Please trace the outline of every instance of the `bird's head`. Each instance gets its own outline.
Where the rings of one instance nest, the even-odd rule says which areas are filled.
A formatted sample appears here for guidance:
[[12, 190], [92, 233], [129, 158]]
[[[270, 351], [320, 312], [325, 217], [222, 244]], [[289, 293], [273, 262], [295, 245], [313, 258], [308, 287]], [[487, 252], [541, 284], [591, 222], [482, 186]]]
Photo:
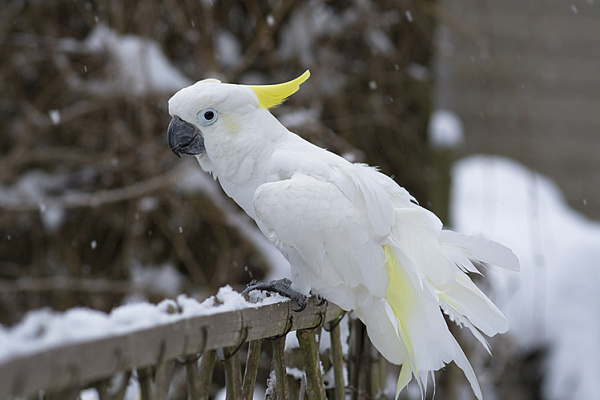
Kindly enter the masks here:
[[267, 110], [280, 104], [299, 89], [300, 84], [307, 80], [310, 75], [309, 70], [294, 80], [280, 84], [252, 86], [222, 83], [215, 79], [206, 79], [198, 82], [177, 92], [169, 101], [169, 113], [173, 117], [168, 127], [167, 140], [170, 148], [179, 158], [180, 154], [199, 156], [206, 152], [211, 143], [220, 142], [227, 142], [241, 131], [243, 127], [251, 126], [256, 120], [257, 112], [263, 113]]

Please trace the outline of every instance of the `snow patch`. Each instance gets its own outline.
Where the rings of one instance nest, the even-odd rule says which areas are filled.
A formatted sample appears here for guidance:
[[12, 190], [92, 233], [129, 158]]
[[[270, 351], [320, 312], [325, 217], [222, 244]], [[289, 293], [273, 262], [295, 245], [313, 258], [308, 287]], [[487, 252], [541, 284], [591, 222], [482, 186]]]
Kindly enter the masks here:
[[12, 206], [17, 207], [24, 202], [33, 202], [39, 204], [40, 218], [45, 229], [49, 232], [54, 232], [61, 227], [65, 219], [66, 214], [64, 209], [56, 205], [48, 206], [43, 202], [44, 198], [48, 197], [51, 193], [62, 192], [68, 187], [70, 176], [63, 174], [50, 174], [40, 170], [32, 170], [23, 175], [12, 185], [8, 186], [0, 185], [0, 202], [8, 208]]
[[166, 93], [170, 94], [184, 87], [189, 86], [192, 82], [177, 70], [170, 62], [155, 41], [134, 35], [121, 35], [104, 25], [99, 23], [91, 32], [83, 43], [90, 51], [102, 54], [107, 54], [108, 59], [107, 74], [105, 80], [91, 81], [86, 81], [86, 89], [96, 95], [105, 95], [117, 93], [125, 95], [138, 96]]
[[411, 78], [420, 81], [424, 82], [428, 80], [430, 76], [429, 69], [425, 66], [421, 64], [415, 63], [413, 62], [407, 66], [406, 72]]
[[167, 299], [156, 305], [145, 302], [132, 303], [115, 308], [108, 314], [100, 311], [84, 308], [74, 308], [61, 313], [46, 309], [36, 310], [28, 313], [19, 324], [10, 329], [0, 328], [0, 362], [19, 356], [50, 349], [55, 347], [123, 334], [130, 333], [198, 316], [209, 315], [262, 306], [290, 300], [279, 295], [271, 296], [258, 294], [255, 298], [261, 300], [256, 303], [246, 301], [241, 294], [236, 292], [229, 285], [220, 289], [217, 294], [201, 302], [181, 294], [175, 300]]
[[395, 53], [396, 49], [396, 44], [392, 42], [388, 36], [380, 29], [371, 29], [366, 32], [367, 41], [371, 47], [371, 52], [374, 54], [382, 54], [390, 56]]
[[230, 68], [239, 64], [242, 57], [242, 53], [241, 46], [236, 37], [230, 32], [223, 30], [218, 32], [215, 39], [216, 43], [215, 46], [216, 58], [223, 67]]
[[61, 120], [60, 111], [58, 110], [50, 110], [48, 113], [50, 118], [53, 125], [57, 125], [59, 124]]
[[318, 123], [320, 115], [320, 111], [313, 109], [299, 109], [289, 112], [278, 117], [279, 121], [285, 126], [289, 129], [301, 128], [306, 126], [308, 124], [314, 123]]
[[185, 279], [171, 264], [164, 264], [157, 267], [139, 266], [135, 266], [130, 269], [130, 278], [136, 290], [145, 293], [150, 293], [159, 294], [172, 297], [180, 293]]
[[437, 149], [457, 148], [464, 140], [463, 126], [459, 117], [454, 113], [452, 111], [439, 109], [433, 112], [430, 118], [428, 130], [428, 136], [430, 144]]
[[600, 330], [600, 266], [600, 223], [591, 221], [568, 207], [561, 192], [553, 182], [515, 162], [498, 157], [473, 156], [461, 161], [454, 168], [451, 213], [457, 231], [482, 235], [509, 246], [520, 259], [522, 270], [516, 273], [497, 268], [490, 269], [485, 273], [496, 297], [496, 303], [505, 313], [510, 323], [509, 334], [523, 350], [547, 347], [549, 351], [544, 366], [543, 391], [547, 399], [595, 399], [600, 391], [600, 342], [598, 334]]

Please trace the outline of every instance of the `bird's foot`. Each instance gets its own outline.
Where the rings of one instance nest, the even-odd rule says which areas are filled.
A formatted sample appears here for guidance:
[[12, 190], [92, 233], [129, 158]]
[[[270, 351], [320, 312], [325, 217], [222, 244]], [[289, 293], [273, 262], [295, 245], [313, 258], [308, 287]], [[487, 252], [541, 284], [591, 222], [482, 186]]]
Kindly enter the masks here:
[[249, 283], [247, 287], [241, 294], [245, 295], [254, 290], [263, 290], [277, 293], [283, 296], [287, 297], [296, 302], [299, 308], [292, 311], [298, 312], [303, 311], [306, 307], [308, 297], [292, 289], [291, 286], [292, 283], [289, 279], [285, 278], [284, 279], [269, 281], [260, 281], [254, 280]]
[[317, 306], [322, 306], [327, 303], [327, 301], [323, 296], [319, 294], [315, 294], [315, 296], [319, 302], [318, 301]]

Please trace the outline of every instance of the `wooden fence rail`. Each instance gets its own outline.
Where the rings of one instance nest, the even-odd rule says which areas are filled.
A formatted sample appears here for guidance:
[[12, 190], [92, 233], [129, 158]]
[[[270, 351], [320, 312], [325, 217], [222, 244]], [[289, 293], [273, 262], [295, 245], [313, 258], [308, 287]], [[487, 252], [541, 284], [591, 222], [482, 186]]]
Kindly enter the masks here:
[[[305, 385], [304, 396], [309, 399], [324, 399], [325, 395], [319, 362], [318, 345], [315, 338], [315, 330], [323, 326], [330, 331], [331, 338], [330, 355], [335, 383], [335, 399], [345, 399], [345, 391], [339, 326], [337, 322], [343, 317], [343, 310], [330, 303], [320, 304], [312, 297], [303, 311], [294, 312], [295, 303], [289, 301], [226, 312], [192, 317], [124, 334], [68, 344], [25, 355], [16, 356], [0, 363], [0, 399], [20, 398], [77, 399], [82, 389], [95, 387], [100, 399], [122, 399], [132, 373], [136, 374], [140, 387], [141, 399], [166, 399], [170, 383], [169, 366], [176, 362], [185, 365], [188, 399], [208, 399], [213, 372], [218, 359], [223, 362], [227, 394], [227, 399], [251, 399], [254, 391], [262, 345], [267, 338], [271, 342], [273, 355], [270, 379], [277, 381], [268, 397], [275, 399], [286, 399], [290, 396], [287, 384], [285, 358], [283, 352], [287, 332], [296, 331], [304, 366]], [[247, 342], [247, 358], [243, 372], [238, 350]], [[120, 373], [122, 386], [115, 388], [115, 379]]]

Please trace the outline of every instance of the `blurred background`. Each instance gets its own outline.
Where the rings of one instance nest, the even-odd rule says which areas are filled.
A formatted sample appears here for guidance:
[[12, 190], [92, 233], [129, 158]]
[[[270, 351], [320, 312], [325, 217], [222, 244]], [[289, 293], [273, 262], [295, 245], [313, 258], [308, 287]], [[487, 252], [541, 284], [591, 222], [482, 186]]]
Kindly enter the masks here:
[[[538, 210], [537, 170], [554, 180], [564, 195], [564, 209], [591, 228], [589, 248], [600, 247], [594, 219], [600, 218], [600, 11], [596, 0], [561, 1], [428, 1], [424, 0], [274, 1], [6, 1], [0, 20], [0, 324], [11, 327], [29, 310], [48, 307], [58, 311], [79, 306], [107, 311], [124, 302], [140, 300], [158, 301], [184, 292], [203, 299], [227, 283], [241, 290], [250, 280], [285, 275], [285, 265], [254, 226], [192, 158], [177, 159], [166, 146], [167, 100], [179, 89], [208, 76], [235, 83], [274, 83], [290, 80], [309, 68], [312, 76], [292, 98], [273, 112], [287, 127], [309, 140], [351, 160], [377, 165], [447, 223], [483, 234], [490, 225], [478, 217], [478, 226], [461, 223], [470, 213], [451, 212], [453, 162], [473, 154], [502, 155], [518, 162], [524, 177], [526, 219], [532, 223], [506, 238], [496, 231], [497, 239], [511, 245], [524, 262], [526, 283], [499, 279], [499, 301], [516, 287], [544, 287], [521, 301], [530, 303], [534, 314], [544, 313], [553, 290], [535, 276], [551, 267], [552, 256], [534, 243], [521, 251], [521, 236], [540, 238], [544, 213]], [[522, 342], [508, 335], [492, 342], [495, 360], [473, 348], [474, 365], [487, 392], [498, 398], [588, 398], [589, 391], [579, 392], [581, 373], [556, 390], [548, 386], [552, 370], [547, 367], [552, 348], [547, 340]], [[465, 388], [455, 386], [456, 371], [451, 368], [439, 375], [438, 399], [469, 398]], [[600, 360], [600, 323], [582, 328], [597, 334], [586, 349]], [[596, 258], [589, 256], [587, 261], [590, 284], [600, 284]], [[583, 363], [585, 373], [598, 377], [598, 362]], [[532, 315], [513, 317], [516, 324]], [[465, 205], [476, 196], [461, 197]]]

